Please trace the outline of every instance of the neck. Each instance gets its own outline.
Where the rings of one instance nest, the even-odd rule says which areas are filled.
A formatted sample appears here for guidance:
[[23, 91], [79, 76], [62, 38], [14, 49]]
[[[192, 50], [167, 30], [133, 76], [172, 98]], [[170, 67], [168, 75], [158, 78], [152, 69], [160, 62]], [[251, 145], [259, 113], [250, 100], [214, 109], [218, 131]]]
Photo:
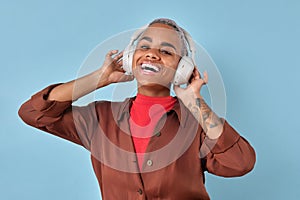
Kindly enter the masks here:
[[170, 96], [170, 89], [166, 87], [156, 87], [144, 85], [143, 86], [139, 86], [138, 89], [138, 93], [146, 96], [157, 97], [161, 97]]

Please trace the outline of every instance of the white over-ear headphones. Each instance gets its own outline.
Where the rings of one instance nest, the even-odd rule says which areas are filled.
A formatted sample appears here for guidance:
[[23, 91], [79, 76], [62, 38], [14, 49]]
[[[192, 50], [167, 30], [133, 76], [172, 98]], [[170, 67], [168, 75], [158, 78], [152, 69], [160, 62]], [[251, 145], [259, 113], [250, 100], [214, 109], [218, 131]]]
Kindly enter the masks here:
[[[196, 51], [195, 47], [194, 42], [191, 37], [190, 34], [183, 29], [181, 28], [182, 33], [184, 37], [185, 42], [187, 45], [191, 53], [191, 57], [187, 56], [183, 56], [179, 62], [178, 65], [174, 78], [172, 82], [175, 85], [179, 85], [188, 83], [194, 69], [195, 63], [195, 51]], [[149, 26], [147, 25], [137, 30], [132, 36], [129, 45], [124, 49], [123, 58], [123, 69], [125, 70], [127, 74], [131, 75], [133, 74], [132, 69], [132, 67], [133, 55], [136, 49], [136, 44], [134, 44], [139, 38], [146, 29]]]

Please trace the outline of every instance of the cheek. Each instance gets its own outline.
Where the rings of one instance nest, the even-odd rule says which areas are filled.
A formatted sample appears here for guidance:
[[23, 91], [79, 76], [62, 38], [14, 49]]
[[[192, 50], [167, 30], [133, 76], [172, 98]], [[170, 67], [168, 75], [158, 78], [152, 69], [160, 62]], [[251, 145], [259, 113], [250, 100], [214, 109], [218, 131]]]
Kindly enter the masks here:
[[166, 67], [163, 73], [163, 77], [168, 80], [173, 78], [176, 72], [176, 68], [174, 68], [168, 67], [167, 69]]
[[175, 71], [176, 71], [179, 63], [180, 59], [176, 58], [174, 60], [174, 58], [170, 60], [169, 60], [168, 64], [169, 62], [169, 68]]

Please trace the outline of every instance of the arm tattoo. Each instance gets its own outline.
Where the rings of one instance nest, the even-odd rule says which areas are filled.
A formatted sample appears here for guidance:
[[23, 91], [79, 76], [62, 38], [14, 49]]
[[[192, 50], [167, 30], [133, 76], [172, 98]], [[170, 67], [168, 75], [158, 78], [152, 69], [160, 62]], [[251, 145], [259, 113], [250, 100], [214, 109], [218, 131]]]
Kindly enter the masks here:
[[198, 112], [200, 112], [198, 107], [193, 106], [192, 103], [189, 103], [188, 107], [191, 112], [195, 117], [200, 115], [200, 113]]
[[198, 120], [200, 124], [206, 133], [209, 129], [214, 129], [212, 128], [216, 127], [222, 123], [221, 119], [212, 111], [202, 98], [196, 98], [195, 101], [196, 106], [193, 106], [193, 102], [188, 105], [188, 107], [192, 113]]

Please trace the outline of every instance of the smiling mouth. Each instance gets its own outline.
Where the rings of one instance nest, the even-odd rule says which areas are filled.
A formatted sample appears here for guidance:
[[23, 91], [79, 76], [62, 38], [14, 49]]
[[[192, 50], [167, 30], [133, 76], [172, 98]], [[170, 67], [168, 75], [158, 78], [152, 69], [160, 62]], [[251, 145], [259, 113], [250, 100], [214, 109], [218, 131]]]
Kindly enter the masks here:
[[152, 72], [156, 73], [160, 71], [160, 68], [151, 64], [145, 63], [143, 65], [142, 63], [141, 69], [145, 72], [149, 72], [152, 73], [150, 72], [154, 73]]

